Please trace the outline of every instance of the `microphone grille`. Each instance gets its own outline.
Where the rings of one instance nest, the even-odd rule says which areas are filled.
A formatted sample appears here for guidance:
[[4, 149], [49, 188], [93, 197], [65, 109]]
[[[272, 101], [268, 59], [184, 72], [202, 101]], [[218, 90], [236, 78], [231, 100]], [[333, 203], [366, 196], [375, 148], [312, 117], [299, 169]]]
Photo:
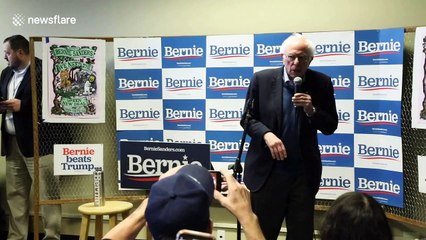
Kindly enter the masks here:
[[293, 80], [295, 85], [301, 85], [303, 80], [302, 78], [297, 76], [298, 77], [293, 78], [295, 79]]

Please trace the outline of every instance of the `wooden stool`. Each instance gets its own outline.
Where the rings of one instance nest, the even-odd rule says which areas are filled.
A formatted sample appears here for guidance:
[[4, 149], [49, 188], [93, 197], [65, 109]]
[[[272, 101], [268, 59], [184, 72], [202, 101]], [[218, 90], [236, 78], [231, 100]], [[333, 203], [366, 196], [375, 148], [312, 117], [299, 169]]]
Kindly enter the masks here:
[[98, 240], [102, 239], [103, 235], [103, 215], [109, 215], [109, 228], [111, 229], [118, 224], [117, 218], [117, 214], [121, 213], [123, 219], [129, 215], [129, 211], [133, 208], [133, 204], [129, 202], [121, 201], [105, 201], [105, 206], [94, 206], [94, 202], [87, 203], [83, 204], [78, 207], [78, 211], [82, 214], [82, 219], [80, 231], [80, 240], [85, 240], [88, 238], [88, 234], [90, 222], [90, 215], [96, 215], [95, 226], [95, 239]]

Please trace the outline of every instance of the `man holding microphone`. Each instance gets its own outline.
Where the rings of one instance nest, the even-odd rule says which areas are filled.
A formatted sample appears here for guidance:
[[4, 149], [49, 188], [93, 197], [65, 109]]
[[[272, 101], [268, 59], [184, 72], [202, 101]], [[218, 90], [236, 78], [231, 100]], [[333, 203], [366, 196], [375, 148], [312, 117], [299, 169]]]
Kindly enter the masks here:
[[319, 72], [308, 69], [315, 52], [313, 43], [300, 34], [293, 34], [282, 43], [281, 50], [283, 61], [283, 67], [256, 72], [252, 78], [245, 101], [253, 103], [248, 105], [249, 119], [242, 119], [241, 124], [246, 130], [251, 140], [245, 163], [244, 182], [251, 192], [253, 210], [258, 217], [261, 228], [267, 240], [277, 239], [284, 219], [286, 220], [287, 234], [287, 240], [313, 240], [313, 231], [315, 196], [319, 189], [322, 169], [317, 137], [318, 130], [327, 135], [333, 134], [337, 128], [338, 122], [333, 87], [330, 77]]

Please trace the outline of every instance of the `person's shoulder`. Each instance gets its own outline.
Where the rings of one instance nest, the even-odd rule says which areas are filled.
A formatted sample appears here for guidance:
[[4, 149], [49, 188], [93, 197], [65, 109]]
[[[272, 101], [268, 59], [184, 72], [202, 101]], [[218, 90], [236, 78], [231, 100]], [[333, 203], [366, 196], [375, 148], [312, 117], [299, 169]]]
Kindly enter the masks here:
[[321, 79], [328, 80], [332, 78], [326, 74], [315, 70], [309, 69], [308, 68], [306, 72], [306, 76], [307, 78], [311, 77], [317, 79]]
[[3, 75], [4, 76], [12, 71], [12, 68], [9, 66], [5, 67], [1, 72], [1, 76], [3, 79]]
[[42, 60], [40, 58], [36, 57], [35, 56], [35, 61], [36, 65], [42, 64]]
[[10, 66], [6, 66], [2, 71], [3, 72], [13, 71], [12, 70]]
[[255, 72], [255, 75], [262, 76], [267, 76], [279, 74], [283, 71], [283, 68], [281, 67], [277, 68], [268, 68]]

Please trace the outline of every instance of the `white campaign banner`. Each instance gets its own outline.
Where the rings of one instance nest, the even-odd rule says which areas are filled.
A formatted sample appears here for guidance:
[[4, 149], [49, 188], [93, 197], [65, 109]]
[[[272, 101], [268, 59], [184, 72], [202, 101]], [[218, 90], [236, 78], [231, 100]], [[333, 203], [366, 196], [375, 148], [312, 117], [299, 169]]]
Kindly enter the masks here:
[[419, 156], [417, 157], [418, 163], [418, 179], [419, 187], [418, 185], [419, 191], [419, 192], [424, 193], [426, 193], [426, 156]]
[[54, 175], [92, 175], [95, 168], [100, 167], [103, 169], [103, 144], [75, 144], [63, 145], [56, 144], [54, 147]]

